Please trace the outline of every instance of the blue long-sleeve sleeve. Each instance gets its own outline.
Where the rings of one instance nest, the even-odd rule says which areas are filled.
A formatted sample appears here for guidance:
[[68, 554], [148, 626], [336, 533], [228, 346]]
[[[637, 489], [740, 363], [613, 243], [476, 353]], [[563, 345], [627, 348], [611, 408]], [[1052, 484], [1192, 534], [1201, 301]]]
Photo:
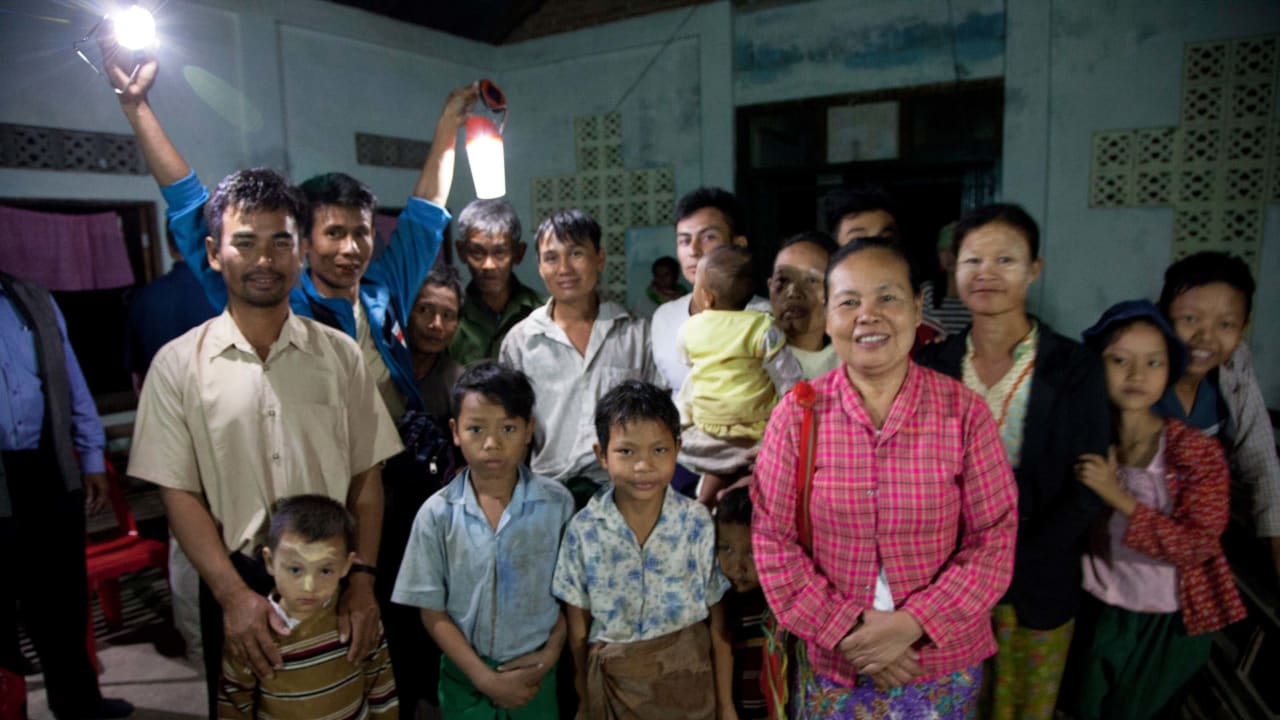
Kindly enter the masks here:
[[178, 250], [196, 276], [213, 308], [219, 311], [227, 305], [227, 292], [223, 278], [209, 263], [204, 241], [209, 234], [209, 228], [204, 215], [204, 206], [209, 200], [209, 194], [193, 171], [184, 178], [171, 185], [162, 187], [161, 192], [167, 204], [166, 215]]
[[[0, 450], [31, 450], [39, 447], [45, 416], [44, 386], [40, 378], [33, 333], [17, 312], [8, 296], [0, 293], [0, 367], [0, 389], [4, 397], [0, 400]], [[71, 394], [73, 443], [79, 452], [82, 471], [86, 473], [103, 472], [105, 466], [103, 456], [105, 436], [94, 402], [74, 352], [68, 340], [64, 318], [56, 302], [51, 297], [64, 347], [67, 377]]]
[[408, 327], [414, 301], [422, 284], [435, 262], [442, 244], [442, 234], [451, 217], [447, 210], [422, 198], [410, 197], [398, 220], [396, 228], [386, 249], [380, 257], [369, 265], [364, 276], [386, 287], [392, 297], [399, 299], [396, 304], [397, 320], [402, 327]]

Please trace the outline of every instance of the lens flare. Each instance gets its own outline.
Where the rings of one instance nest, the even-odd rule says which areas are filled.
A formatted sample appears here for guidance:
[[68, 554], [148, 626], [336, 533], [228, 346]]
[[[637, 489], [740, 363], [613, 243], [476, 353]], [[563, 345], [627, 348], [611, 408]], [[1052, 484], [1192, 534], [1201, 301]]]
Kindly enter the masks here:
[[132, 50], [138, 50], [152, 46], [155, 42], [155, 21], [151, 13], [138, 5], [133, 5], [128, 8], [113, 18], [116, 40], [122, 47]]

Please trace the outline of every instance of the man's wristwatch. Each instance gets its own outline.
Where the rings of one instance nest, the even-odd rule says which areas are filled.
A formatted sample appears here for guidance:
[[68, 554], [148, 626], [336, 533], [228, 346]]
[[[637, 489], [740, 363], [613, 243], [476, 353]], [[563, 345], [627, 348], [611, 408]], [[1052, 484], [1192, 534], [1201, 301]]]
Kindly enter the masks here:
[[350, 574], [361, 573], [366, 573], [376, 578], [378, 574], [376, 567], [361, 563], [353, 563], [349, 571]]

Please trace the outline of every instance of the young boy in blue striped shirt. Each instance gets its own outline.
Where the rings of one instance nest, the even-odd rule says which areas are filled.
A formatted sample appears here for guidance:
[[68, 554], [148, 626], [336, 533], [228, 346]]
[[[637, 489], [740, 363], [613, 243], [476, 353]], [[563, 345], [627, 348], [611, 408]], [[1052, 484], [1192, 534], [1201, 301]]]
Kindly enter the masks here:
[[513, 720], [556, 720], [558, 716], [555, 675], [566, 634], [565, 621], [551, 588], [561, 535], [573, 512], [573, 496], [560, 484], [532, 473], [522, 462], [532, 439], [534, 392], [525, 374], [488, 360], [469, 367], [454, 386], [450, 427], [468, 465], [446, 487], [426, 501], [418, 512], [393, 594], [393, 602], [420, 607], [424, 626], [443, 652], [438, 692], [442, 716], [454, 720], [509, 718]]

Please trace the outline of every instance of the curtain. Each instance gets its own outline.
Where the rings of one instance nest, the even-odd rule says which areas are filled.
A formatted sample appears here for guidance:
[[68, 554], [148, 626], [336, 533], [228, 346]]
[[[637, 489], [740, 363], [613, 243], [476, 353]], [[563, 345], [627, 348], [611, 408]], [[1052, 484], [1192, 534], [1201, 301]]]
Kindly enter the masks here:
[[55, 214], [0, 206], [0, 269], [55, 291], [81, 291], [122, 287], [134, 284], [134, 275], [129, 260], [119, 216], [113, 212], [78, 215]]

